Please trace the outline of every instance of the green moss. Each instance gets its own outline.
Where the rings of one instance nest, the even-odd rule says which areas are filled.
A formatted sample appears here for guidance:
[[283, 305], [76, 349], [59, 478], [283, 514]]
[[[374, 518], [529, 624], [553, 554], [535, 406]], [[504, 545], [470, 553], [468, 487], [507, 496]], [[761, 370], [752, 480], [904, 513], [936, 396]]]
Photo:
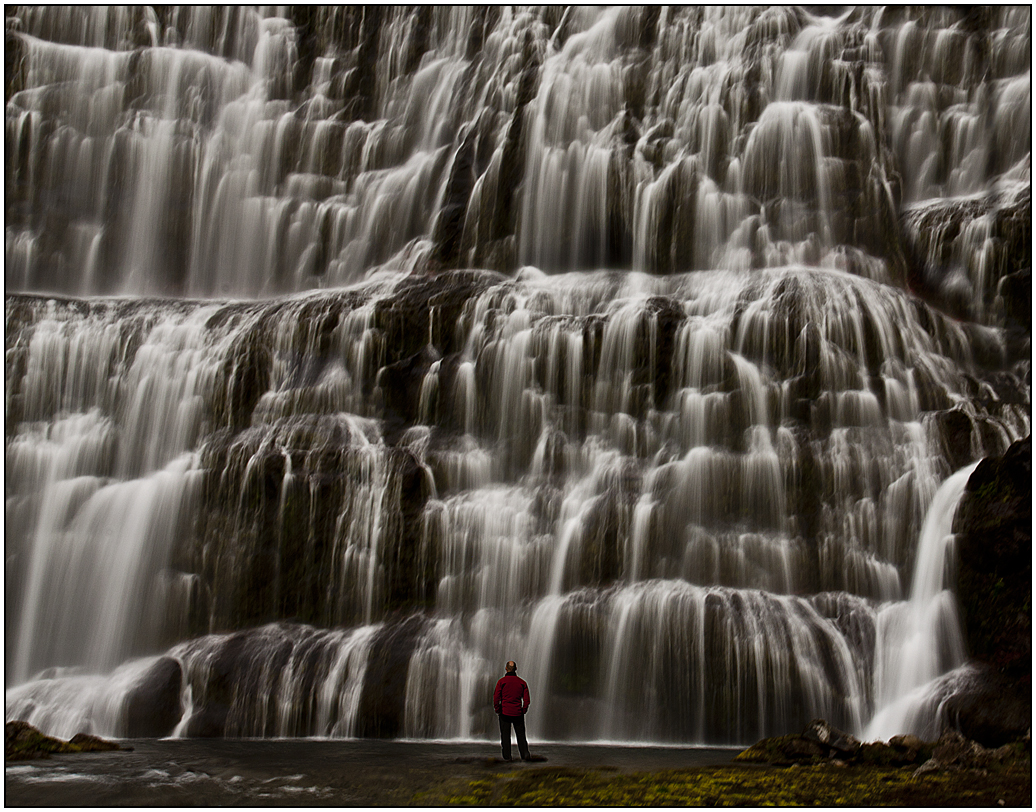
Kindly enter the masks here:
[[621, 773], [563, 768], [544, 768], [504, 774], [421, 793], [412, 800], [426, 805], [569, 806], [609, 806], [872, 805], [953, 805], [1028, 806], [1031, 798], [1031, 769], [1027, 762], [985, 774], [980, 782], [968, 772], [926, 775], [914, 778], [912, 769], [815, 766], [786, 769], [734, 766], [639, 773]]

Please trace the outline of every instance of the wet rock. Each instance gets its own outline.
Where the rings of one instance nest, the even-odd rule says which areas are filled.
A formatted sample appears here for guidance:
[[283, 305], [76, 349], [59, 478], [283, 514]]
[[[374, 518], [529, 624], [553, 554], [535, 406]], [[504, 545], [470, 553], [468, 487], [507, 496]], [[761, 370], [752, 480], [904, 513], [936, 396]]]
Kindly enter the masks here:
[[195, 710], [187, 726], [186, 735], [193, 738], [218, 738], [227, 735], [227, 725], [236, 685], [241, 679], [242, 663], [247, 663], [248, 632], [238, 632], [228, 637], [211, 660], [206, 683], [202, 686]]
[[1003, 277], [997, 287], [997, 300], [1002, 309], [1005, 327], [1005, 342], [1008, 359], [1012, 361], [1031, 359], [1031, 312], [1032, 298], [1031, 269], [1028, 268], [1013, 274], [1009, 274]]
[[952, 470], [958, 470], [974, 461], [975, 455], [972, 449], [972, 434], [973, 426], [972, 419], [963, 408], [954, 408], [949, 410], [938, 412], [935, 416], [935, 420], [939, 428], [939, 434], [942, 439], [942, 449]]
[[1012, 444], [1001, 459], [988, 458], [982, 461], [969, 479], [965, 496], [957, 512], [954, 529], [958, 534], [958, 597], [969, 651], [975, 660], [989, 665], [1012, 679], [1029, 680], [1031, 672], [1031, 437]]
[[429, 345], [410, 357], [382, 368], [377, 375], [377, 385], [381, 388], [384, 398], [386, 421], [390, 424], [398, 420], [404, 425], [409, 425], [417, 421], [420, 402], [420, 392], [424, 377], [433, 363], [439, 360], [438, 352]]
[[945, 708], [949, 723], [964, 735], [988, 746], [998, 746], [1020, 737], [1031, 725], [1031, 437], [1012, 444], [1003, 457], [983, 459], [971, 476], [953, 525], [957, 536], [957, 593], [969, 654], [977, 666], [973, 675], [947, 700]]
[[1008, 328], [1015, 326], [1031, 331], [1032, 288], [1031, 283], [1031, 268], [1026, 268], [1016, 273], [1005, 275], [998, 284], [998, 294], [1002, 300], [1006, 321]]
[[171, 657], [161, 657], [146, 673], [138, 686], [131, 691], [127, 699], [127, 737], [159, 738], [171, 735], [184, 712], [180, 700], [183, 677], [180, 663]]
[[419, 637], [424, 628], [424, 618], [413, 616], [399, 623], [387, 626], [371, 643], [371, 651], [361, 696], [358, 717], [360, 721], [357, 735], [364, 738], [394, 738], [403, 734], [408, 666]]
[[925, 746], [924, 742], [917, 737], [909, 734], [892, 737], [888, 743], [891, 748], [903, 754], [904, 758], [908, 761], [915, 761], [923, 750]]
[[813, 720], [807, 727], [802, 735], [807, 739], [839, 753], [853, 755], [860, 747], [860, 742], [851, 735], [833, 727], [824, 720]]
[[454, 156], [442, 206], [437, 217], [433, 231], [433, 248], [430, 260], [430, 269], [434, 271], [459, 267], [462, 261], [461, 250], [465, 215], [475, 181], [474, 166], [477, 131], [472, 130], [460, 145]]
[[[985, 323], [1009, 327], [1027, 322], [1031, 328], [1031, 295], [1026, 295], [1024, 285], [1014, 290], [1015, 282], [1006, 282], [1009, 302], [1002, 295], [1004, 280], [1026, 274], [1031, 261], [1031, 198], [1027, 192], [1012, 197], [991, 195], [982, 199], [955, 199], [909, 210], [901, 216], [899, 229], [905, 249], [911, 288], [933, 304], [962, 319], [976, 319]], [[989, 222], [982, 229], [975, 226]]]
[[830, 725], [824, 720], [813, 720], [802, 733], [762, 740], [737, 756], [735, 760], [786, 766], [824, 763], [837, 766], [856, 765], [891, 767], [919, 765], [930, 758], [934, 745], [907, 735], [894, 737], [887, 743], [876, 742], [862, 743], [849, 734]]
[[936, 772], [955, 772], [963, 770], [983, 770], [998, 764], [1010, 756], [1010, 749], [990, 750], [975, 742], [964, 737], [957, 731], [950, 729], [945, 731], [936, 744], [931, 757], [914, 772], [915, 776]]
[[411, 276], [400, 283], [392, 297], [378, 302], [375, 312], [375, 325], [383, 332], [386, 355], [385, 364], [389, 365], [411, 358], [426, 348], [429, 340], [442, 357], [462, 348], [456, 343], [457, 323], [468, 300], [493, 282], [499, 280], [497, 276], [465, 272], [440, 273], [437, 277]]
[[974, 674], [945, 701], [944, 709], [949, 723], [964, 736], [986, 747], [998, 747], [1022, 738], [1032, 725], [1030, 684], [1022, 680], [1015, 680], [1003, 675], [991, 667], [983, 665], [975, 669]]
[[635, 497], [617, 484], [595, 500], [588, 511], [583, 524], [579, 563], [579, 582], [597, 585], [611, 583], [619, 576], [621, 564], [621, 541], [629, 531], [629, 522]]
[[250, 423], [251, 415], [261, 396], [269, 387], [270, 352], [259, 336], [247, 336], [252, 341], [243, 341], [239, 351], [228, 355], [225, 372], [226, 388], [222, 398], [217, 399], [217, 412], [220, 422], [236, 430], [246, 427]]
[[97, 752], [117, 750], [123, 749], [115, 742], [107, 740], [90, 734], [82, 733], [77, 733], [69, 740], [69, 744], [79, 752]]

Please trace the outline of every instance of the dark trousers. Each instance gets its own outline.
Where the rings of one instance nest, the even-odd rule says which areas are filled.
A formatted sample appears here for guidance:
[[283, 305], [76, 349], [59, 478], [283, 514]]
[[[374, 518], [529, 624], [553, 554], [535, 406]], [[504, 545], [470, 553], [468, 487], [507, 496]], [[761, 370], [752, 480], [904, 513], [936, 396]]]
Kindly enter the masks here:
[[528, 760], [530, 756], [526, 736], [524, 716], [509, 717], [502, 714], [498, 715], [501, 737], [502, 756], [506, 761], [511, 759], [511, 743], [510, 728], [514, 727], [519, 752], [523, 760]]

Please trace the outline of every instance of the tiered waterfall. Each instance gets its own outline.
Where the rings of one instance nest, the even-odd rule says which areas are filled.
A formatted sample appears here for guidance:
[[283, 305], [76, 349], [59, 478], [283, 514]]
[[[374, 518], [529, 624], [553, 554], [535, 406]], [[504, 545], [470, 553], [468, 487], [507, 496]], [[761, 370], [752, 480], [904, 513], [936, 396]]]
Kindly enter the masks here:
[[7, 7], [5, 56], [6, 714], [58, 735], [492, 737], [492, 687], [510, 658], [531, 686], [530, 739], [733, 744], [797, 730], [816, 716], [859, 734], [929, 733], [939, 722], [933, 696], [966, 658], [952, 588], [950, 521], [969, 466], [1030, 433], [1028, 285], [1030, 250], [1030, 10], [1026, 7], [929, 8], [289, 8]]

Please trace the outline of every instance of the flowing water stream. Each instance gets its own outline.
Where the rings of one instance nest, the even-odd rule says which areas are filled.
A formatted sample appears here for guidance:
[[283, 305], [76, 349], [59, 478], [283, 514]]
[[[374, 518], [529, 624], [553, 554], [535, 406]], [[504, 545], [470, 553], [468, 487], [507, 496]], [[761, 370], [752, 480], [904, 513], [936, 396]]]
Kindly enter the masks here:
[[799, 729], [814, 717], [869, 737], [932, 730], [939, 712], [932, 691], [966, 660], [947, 563], [953, 513], [972, 467], [1030, 432], [1029, 326], [1019, 322], [1018, 281], [1030, 267], [1030, 10], [731, 8], [16, 8], [7, 16], [5, 314], [6, 714], [58, 734], [474, 739], [493, 735], [492, 688], [508, 658], [532, 686], [531, 739], [739, 744]]

